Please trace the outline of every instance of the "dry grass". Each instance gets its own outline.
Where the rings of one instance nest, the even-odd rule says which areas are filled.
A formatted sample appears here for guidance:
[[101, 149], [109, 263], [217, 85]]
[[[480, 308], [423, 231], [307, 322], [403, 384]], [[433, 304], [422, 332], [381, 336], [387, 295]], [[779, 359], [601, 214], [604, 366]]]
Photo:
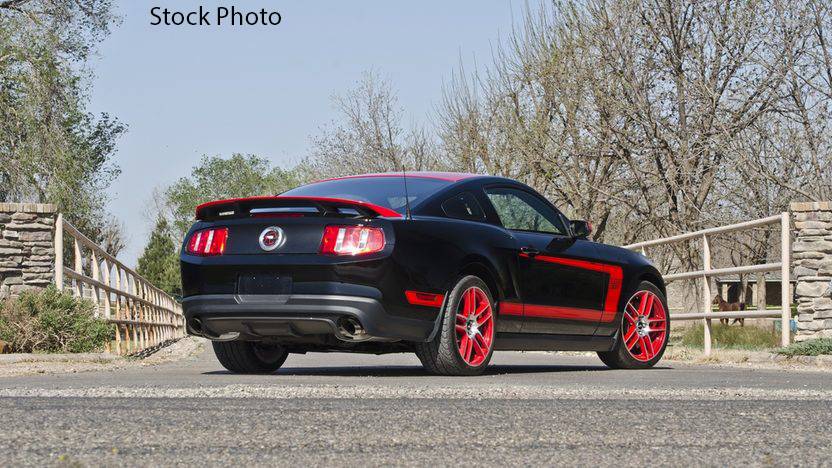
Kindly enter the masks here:
[[113, 334], [113, 326], [94, 316], [94, 306], [91, 302], [74, 298], [71, 294], [50, 287], [39, 291], [27, 291], [15, 300], [9, 300], [0, 305], [0, 339], [10, 344], [13, 351], [26, 353], [37, 352], [82, 353], [101, 349]]
[[[779, 343], [779, 334], [774, 329], [752, 326], [742, 327], [735, 325], [714, 324], [712, 328], [712, 347], [718, 349], [759, 350], [759, 351], [775, 349]], [[704, 340], [704, 327], [701, 323], [677, 331], [673, 341], [686, 347], [702, 349]]]

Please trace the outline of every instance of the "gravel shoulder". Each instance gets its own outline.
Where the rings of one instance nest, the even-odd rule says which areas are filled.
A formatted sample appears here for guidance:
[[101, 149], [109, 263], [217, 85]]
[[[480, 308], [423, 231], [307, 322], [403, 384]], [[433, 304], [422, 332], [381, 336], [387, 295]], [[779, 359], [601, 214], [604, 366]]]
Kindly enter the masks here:
[[143, 359], [124, 357], [106, 353], [50, 354], [27, 353], [0, 355], [0, 377], [9, 377], [42, 374], [57, 374], [115, 370], [136, 367], [157, 365], [176, 361], [198, 355], [202, 352], [206, 341], [200, 338], [186, 337], [158, 350], [149, 356]]
[[832, 355], [810, 356], [786, 356], [770, 352], [732, 349], [715, 349], [710, 356], [705, 356], [701, 349], [678, 346], [668, 346], [663, 360], [707, 365], [724, 366], [735, 366], [752, 368], [767, 369], [832, 372]]

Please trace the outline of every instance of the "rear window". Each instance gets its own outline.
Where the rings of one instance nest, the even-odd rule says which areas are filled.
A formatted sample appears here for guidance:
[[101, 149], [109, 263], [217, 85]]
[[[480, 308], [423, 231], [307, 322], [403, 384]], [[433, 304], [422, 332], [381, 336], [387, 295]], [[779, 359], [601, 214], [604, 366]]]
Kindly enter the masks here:
[[[365, 202], [392, 209], [405, 215], [405, 196], [404, 179], [399, 176], [361, 177], [338, 179], [319, 182], [295, 188], [279, 195], [286, 196], [303, 196], [340, 198]], [[407, 193], [411, 207], [415, 205], [434, 193], [451, 184], [451, 181], [414, 177], [407, 177]]]
[[448, 217], [453, 218], [477, 221], [481, 221], [485, 219], [484, 213], [475, 196], [468, 192], [462, 192], [449, 198], [442, 203], [442, 209]]

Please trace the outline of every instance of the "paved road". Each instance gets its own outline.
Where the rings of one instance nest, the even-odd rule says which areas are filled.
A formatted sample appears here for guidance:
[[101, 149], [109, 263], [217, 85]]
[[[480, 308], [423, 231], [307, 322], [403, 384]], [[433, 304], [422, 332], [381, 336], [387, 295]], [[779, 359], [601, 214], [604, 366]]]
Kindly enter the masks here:
[[527, 353], [498, 353], [489, 374], [474, 379], [424, 376], [415, 358], [409, 355], [375, 356], [324, 354], [290, 357], [280, 374], [269, 376], [237, 376], [223, 372], [209, 351], [191, 360], [147, 368], [78, 374], [8, 378], [0, 382], [0, 466], [53, 464], [61, 462], [94, 465], [229, 464], [330, 465], [380, 464], [631, 465], [819, 465], [832, 463], [832, 373], [720, 368], [672, 364], [648, 371], [607, 371], [596, 358]]

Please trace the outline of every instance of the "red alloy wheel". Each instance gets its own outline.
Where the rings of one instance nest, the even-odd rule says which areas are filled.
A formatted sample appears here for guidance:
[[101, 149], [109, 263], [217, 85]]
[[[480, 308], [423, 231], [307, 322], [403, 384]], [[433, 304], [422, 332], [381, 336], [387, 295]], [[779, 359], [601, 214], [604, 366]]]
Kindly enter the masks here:
[[488, 356], [493, 343], [494, 331], [494, 323], [492, 307], [487, 295], [483, 290], [477, 287], [471, 287], [463, 292], [461, 301], [457, 309], [455, 328], [459, 353], [463, 360], [470, 366], [477, 366], [483, 363]]
[[631, 356], [639, 361], [646, 362], [654, 358], [661, 350], [667, 338], [667, 315], [663, 304], [657, 295], [650, 291], [642, 290], [634, 294], [627, 304], [623, 315], [622, 326], [624, 344]]

